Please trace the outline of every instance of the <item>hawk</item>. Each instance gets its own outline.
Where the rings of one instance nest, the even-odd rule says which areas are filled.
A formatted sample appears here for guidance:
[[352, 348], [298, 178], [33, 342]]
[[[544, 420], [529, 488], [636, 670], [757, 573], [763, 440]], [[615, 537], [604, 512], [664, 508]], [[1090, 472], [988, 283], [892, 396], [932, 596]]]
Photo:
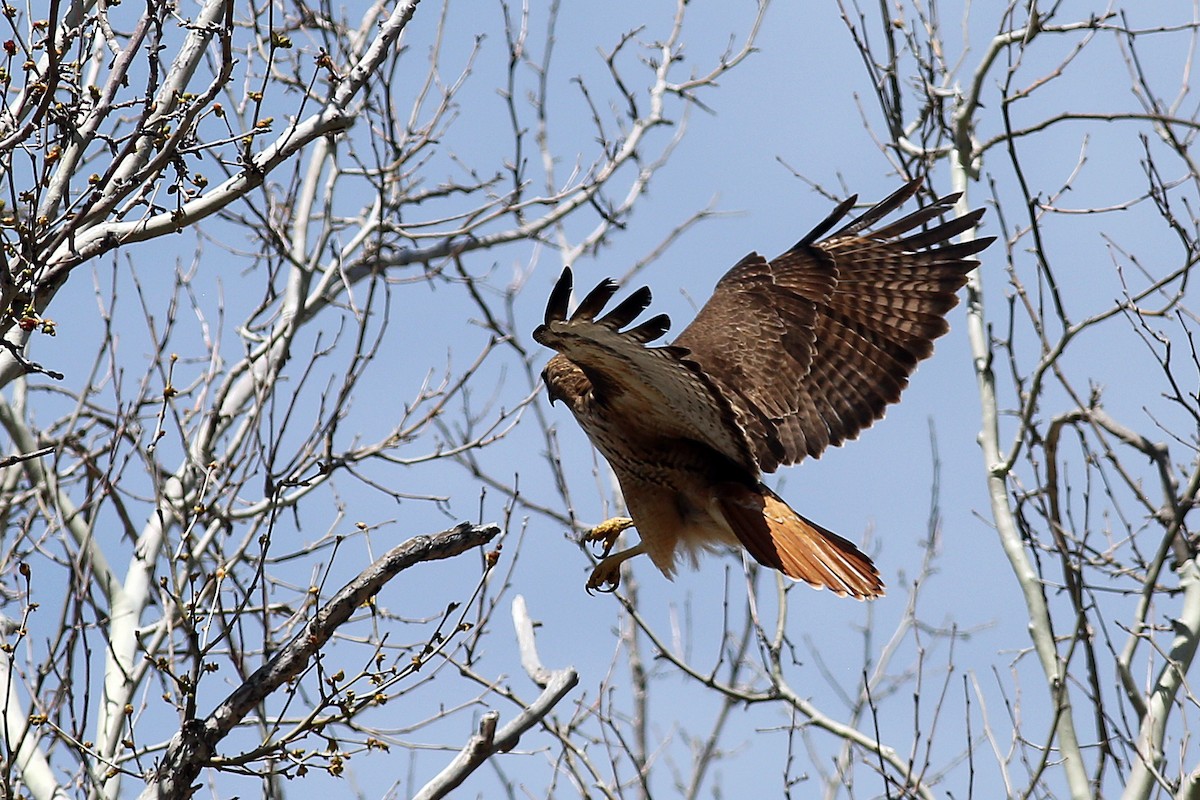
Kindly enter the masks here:
[[[670, 330], [670, 319], [662, 314], [628, 328], [651, 303], [651, 291], [644, 286], [601, 316], [618, 287], [610, 278], [597, 285], [568, 317], [573, 274], [567, 267], [550, 295], [543, 323], [533, 333], [534, 340], [557, 351], [541, 374], [552, 404], [562, 400], [613, 469], [631, 517], [613, 519], [592, 530], [588, 538], [604, 542], [603, 557], [588, 579], [587, 589], [616, 590], [622, 562], [644, 552], [669, 579], [681, 558], [724, 545], [741, 546], [759, 563], [816, 587], [862, 599], [884, 594], [877, 567], [854, 544], [800, 515], [761, 481], [761, 476], [855, 438], [884, 415], [886, 406], [898, 400], [918, 362], [932, 354], [934, 340], [949, 330], [945, 317], [990, 238], [951, 243], [950, 238], [976, 226], [984, 209], [947, 221], [943, 217], [960, 195], [945, 196], [892, 223], [871, 228], [918, 192], [918, 178], [826, 236], [852, 210], [858, 198], [850, 197], [790, 249], [770, 262], [755, 252], [745, 257], [718, 282], [711, 298], [670, 346], [647, 346]], [[610, 555], [620, 531], [633, 526], [641, 536], [640, 544]]]

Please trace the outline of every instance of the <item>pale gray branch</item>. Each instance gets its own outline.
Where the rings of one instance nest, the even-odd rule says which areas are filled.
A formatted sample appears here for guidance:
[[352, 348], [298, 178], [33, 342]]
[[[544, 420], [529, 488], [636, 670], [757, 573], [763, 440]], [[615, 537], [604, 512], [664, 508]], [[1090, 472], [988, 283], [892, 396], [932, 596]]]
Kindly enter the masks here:
[[252, 674], [204, 719], [185, 720], [181, 731], [175, 735], [140, 796], [144, 800], [191, 797], [194, 781], [223, 738], [257, 705], [304, 669], [312, 658], [352, 614], [400, 572], [422, 562], [450, 558], [491, 541], [501, 530], [494, 525], [478, 526], [463, 523], [453, 529], [427, 536], [418, 536], [395, 547], [354, 578], [317, 612], [308, 624], [266, 664]]
[[523, 597], [519, 595], [513, 599], [512, 613], [521, 655], [522, 665], [531, 679], [543, 689], [539, 697], [499, 731], [495, 730], [499, 719], [499, 712], [489, 711], [482, 716], [477, 733], [471, 737], [455, 759], [416, 794], [413, 800], [436, 800], [447, 796], [492, 755], [509, 751], [516, 747], [522, 734], [543, 720], [551, 711], [578, 683], [578, 674], [571, 666], [552, 671], [543, 667], [536, 651], [532, 622], [528, 615]]

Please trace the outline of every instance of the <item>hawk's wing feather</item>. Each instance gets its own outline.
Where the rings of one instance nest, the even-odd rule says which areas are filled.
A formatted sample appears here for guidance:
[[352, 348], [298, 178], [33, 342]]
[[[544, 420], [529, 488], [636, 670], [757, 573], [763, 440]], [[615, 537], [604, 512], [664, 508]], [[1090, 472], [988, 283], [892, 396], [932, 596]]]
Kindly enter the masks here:
[[850, 196], [837, 205], [832, 212], [797, 243], [796, 247], [812, 244], [825, 234], [851, 210], [857, 202], [858, 194]]
[[949, 329], [943, 315], [957, 303], [956, 293], [977, 263], [970, 257], [991, 243], [990, 237], [951, 245], [947, 240], [978, 223], [982, 210], [910, 234], [945, 214], [958, 196], [950, 195], [873, 232], [868, 229], [915, 194], [921, 181], [912, 181], [823, 240], [816, 241], [851, 209], [847, 201], [793, 248], [771, 262], [754, 253], [744, 259], [719, 281], [712, 297], [674, 343], [690, 351], [687, 359], [720, 388], [752, 443], [758, 467], [768, 472], [853, 438], [883, 416], [887, 405], [897, 401], [917, 363], [932, 352], [932, 341]]
[[[649, 306], [652, 296], [648, 287], [643, 287], [633, 293], [598, 322], [616, 330], [627, 325]], [[572, 273], [568, 267], [559, 277], [548, 301], [544, 321], [546, 325], [566, 320], [573, 284]], [[593, 320], [619, 288], [617, 283], [607, 278], [594, 288], [576, 310], [571, 320]], [[670, 322], [668, 315], [660, 314], [627, 331], [626, 335], [641, 343], [647, 343], [660, 337], [669, 330]]]
[[571, 321], [589, 321], [595, 318], [618, 290], [619, 286], [615, 281], [610, 278], [602, 281], [593, 288], [584, 298], [571, 316]]
[[[872, 206], [860, 215], [851, 219], [846, 225], [827, 238], [828, 242], [839, 238], [856, 236], [895, 210], [899, 208], [920, 189], [924, 179], [919, 178], [909, 182], [881, 201]], [[886, 227], [869, 235], [873, 237], [892, 237], [918, 226], [933, 217], [941, 215], [957, 200], [960, 194], [951, 194], [938, 199], [929, 205], [915, 211]], [[816, 243], [816, 238], [811, 233], [804, 238], [809, 243]], [[849, 213], [848, 208], [842, 214]], [[845, 207], [844, 202], [839, 208]]]
[[659, 314], [626, 331], [624, 335], [641, 344], [646, 344], [663, 336], [670, 328], [670, 317], [665, 314]]
[[755, 387], [782, 386], [799, 387], [813, 366], [820, 307], [832, 295], [836, 282], [832, 259], [818, 259], [803, 269], [792, 269], [790, 264], [770, 265], [762, 256], [752, 252], [720, 280], [713, 296], [674, 344], [688, 349], [688, 362], [711, 378], [734, 408], [736, 420], [753, 445], [754, 459], [745, 465], [753, 470], [785, 462], [801, 429], [816, 432], [824, 426], [819, 417], [810, 413], [806, 418], [796, 415], [802, 410], [788, 392], [756, 392]]
[[560, 276], [554, 287], [548, 300], [543, 323], [548, 326], [551, 322], [566, 320], [572, 288], [571, 272], [567, 268]]
[[598, 320], [598, 323], [606, 326], [613, 330], [618, 330], [626, 326], [630, 323], [649, 306], [652, 298], [649, 288], [644, 286], [637, 290]]

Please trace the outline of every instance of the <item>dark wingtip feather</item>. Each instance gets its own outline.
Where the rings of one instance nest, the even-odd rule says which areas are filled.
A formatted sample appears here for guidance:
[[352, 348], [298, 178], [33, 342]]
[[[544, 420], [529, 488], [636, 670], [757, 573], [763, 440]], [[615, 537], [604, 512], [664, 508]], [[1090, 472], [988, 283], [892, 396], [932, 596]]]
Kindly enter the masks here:
[[808, 246], [813, 244], [847, 214], [856, 203], [859, 195], [855, 194], [842, 201], [833, 211], [798, 242], [793, 246], [793, 250]]
[[634, 292], [603, 317], [597, 320], [598, 324], [604, 325], [613, 330], [618, 330], [629, 324], [643, 311], [650, 305], [652, 298], [651, 290], [644, 286]]
[[545, 312], [544, 323], [548, 325], [553, 322], [566, 320], [569, 300], [573, 284], [572, 273], [570, 267], [565, 267], [549, 298]]
[[971, 254], [974, 254], [980, 252], [990, 246], [998, 237], [990, 236], [988, 237], [984, 237], [973, 240], [970, 243], [973, 247]]
[[625, 332], [625, 335], [641, 344], [646, 344], [660, 337], [669, 331], [671, 323], [669, 316], [665, 314], [659, 314]]
[[571, 321], [592, 321], [618, 290], [618, 285], [612, 278], [606, 278], [594, 287], [584, 298], [571, 317]]
[[[833, 237], [855, 234], [864, 230], [896, 209], [900, 207], [920, 189], [925, 181], [921, 176], [905, 184], [883, 200], [870, 207], [861, 215], [855, 218], [833, 234]], [[934, 204], [939, 207], [946, 197]]]

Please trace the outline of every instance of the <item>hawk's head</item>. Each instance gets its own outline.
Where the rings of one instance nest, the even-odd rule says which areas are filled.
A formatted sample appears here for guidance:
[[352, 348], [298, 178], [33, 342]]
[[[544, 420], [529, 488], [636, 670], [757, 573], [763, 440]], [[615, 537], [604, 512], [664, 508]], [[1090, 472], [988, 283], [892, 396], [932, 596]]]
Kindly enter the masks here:
[[575, 410], [591, 390], [591, 382], [579, 367], [561, 354], [556, 354], [548, 362], [541, 375], [547, 390], [547, 394], [552, 404], [561, 399], [571, 410]]
[[[552, 403], [561, 399], [580, 420], [589, 415], [589, 404], [619, 390], [619, 381], [608, 380], [606, 374], [615, 352], [617, 364], [628, 358], [630, 348], [640, 350], [648, 343], [662, 336], [671, 326], [666, 314], [660, 314], [630, 328], [626, 328], [650, 304], [651, 294], [647, 287], [642, 287], [600, 317], [619, 285], [611, 279], [603, 280], [585, 296], [573, 313], [568, 317], [568, 305], [573, 286], [571, 269], [565, 267], [547, 303], [544, 322], [533, 331], [534, 340], [559, 352], [551, 358], [541, 375]], [[565, 352], [579, 358], [586, 370], [568, 357]]]

